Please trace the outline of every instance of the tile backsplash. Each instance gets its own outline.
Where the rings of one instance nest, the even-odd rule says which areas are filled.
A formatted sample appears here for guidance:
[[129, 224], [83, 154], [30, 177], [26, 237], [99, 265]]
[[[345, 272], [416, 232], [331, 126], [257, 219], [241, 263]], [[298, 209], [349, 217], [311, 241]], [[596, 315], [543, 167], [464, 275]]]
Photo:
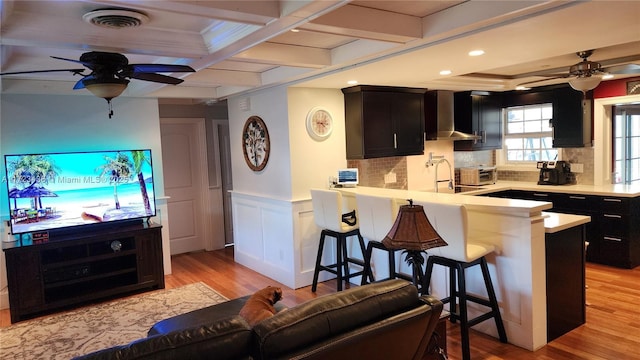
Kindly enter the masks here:
[[[407, 189], [408, 181], [406, 157], [401, 156], [397, 157], [392, 157], [368, 159], [356, 160], [348, 160], [346, 166], [359, 169], [359, 185], [363, 186], [396, 189]], [[395, 182], [389, 182], [385, 183], [385, 176], [395, 177]]]

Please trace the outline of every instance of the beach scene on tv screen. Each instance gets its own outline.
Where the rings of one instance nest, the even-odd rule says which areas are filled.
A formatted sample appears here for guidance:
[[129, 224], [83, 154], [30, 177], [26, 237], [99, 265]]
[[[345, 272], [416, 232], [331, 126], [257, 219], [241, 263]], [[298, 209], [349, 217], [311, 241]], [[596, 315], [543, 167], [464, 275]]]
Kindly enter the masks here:
[[14, 155], [5, 155], [6, 174], [12, 232], [16, 234], [62, 228], [67, 227], [149, 217], [155, 215], [155, 200], [152, 173], [151, 150], [128, 150], [124, 151]]

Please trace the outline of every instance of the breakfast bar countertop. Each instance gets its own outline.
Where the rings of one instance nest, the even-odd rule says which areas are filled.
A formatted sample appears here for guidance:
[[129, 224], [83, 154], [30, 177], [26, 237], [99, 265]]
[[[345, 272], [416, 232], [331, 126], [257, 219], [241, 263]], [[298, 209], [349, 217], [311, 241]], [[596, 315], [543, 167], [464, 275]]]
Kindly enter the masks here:
[[591, 221], [591, 217], [589, 216], [569, 214], [550, 212], [542, 212], [542, 216], [544, 217], [544, 221], [545, 233], [554, 233], [562, 231], [576, 226], [585, 224]]

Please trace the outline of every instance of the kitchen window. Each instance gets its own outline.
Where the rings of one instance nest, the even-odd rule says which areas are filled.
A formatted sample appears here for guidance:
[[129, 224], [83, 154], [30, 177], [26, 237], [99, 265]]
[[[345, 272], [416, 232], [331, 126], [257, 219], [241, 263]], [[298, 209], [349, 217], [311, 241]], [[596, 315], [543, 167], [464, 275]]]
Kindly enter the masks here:
[[520, 106], [505, 108], [503, 112], [505, 119], [504, 143], [503, 152], [507, 163], [522, 163], [553, 160], [557, 159], [558, 153], [557, 149], [552, 148], [552, 139], [553, 135], [550, 123], [553, 113], [553, 108], [551, 103], [540, 104]]
[[630, 184], [635, 183], [640, 183], [640, 105], [636, 104], [634, 105], [624, 105], [614, 107], [613, 136], [613, 182]]

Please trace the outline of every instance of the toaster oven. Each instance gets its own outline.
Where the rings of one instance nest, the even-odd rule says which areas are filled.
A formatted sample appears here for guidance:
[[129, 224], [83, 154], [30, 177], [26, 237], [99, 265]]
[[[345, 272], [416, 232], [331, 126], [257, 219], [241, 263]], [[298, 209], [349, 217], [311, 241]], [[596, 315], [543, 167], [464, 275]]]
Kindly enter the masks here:
[[495, 184], [497, 179], [497, 171], [495, 166], [480, 166], [476, 167], [464, 167], [459, 169], [459, 173], [460, 177], [459, 182], [460, 185], [484, 185]]

